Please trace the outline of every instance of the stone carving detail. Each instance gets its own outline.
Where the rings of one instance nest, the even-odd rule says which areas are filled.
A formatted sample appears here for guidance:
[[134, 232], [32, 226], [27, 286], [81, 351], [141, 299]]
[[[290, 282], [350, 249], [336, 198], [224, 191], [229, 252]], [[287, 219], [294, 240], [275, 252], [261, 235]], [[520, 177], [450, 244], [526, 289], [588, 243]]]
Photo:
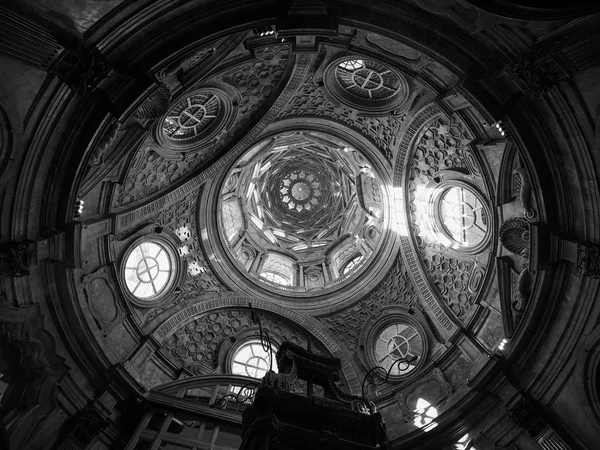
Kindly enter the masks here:
[[180, 251], [187, 264], [188, 272], [184, 283], [182, 295], [183, 299], [194, 298], [208, 292], [218, 292], [226, 290], [225, 288], [211, 270], [206, 257], [201, 247], [197, 233], [197, 197], [198, 193], [192, 193], [171, 206], [160, 211], [156, 219], [156, 223], [175, 232], [181, 241]]
[[256, 59], [238, 66], [208, 81], [229, 84], [238, 90], [237, 111], [235, 120], [229, 128], [224, 128], [211, 140], [200, 149], [178, 154], [179, 156], [169, 158], [153, 150], [157, 145], [152, 136], [148, 136], [132, 160], [128, 173], [122, 186], [117, 189], [113, 206], [122, 207], [159, 192], [204, 164], [220, 150], [229, 146], [242, 129], [248, 126], [258, 110], [268, 99], [282, 79], [289, 57], [289, 48], [285, 46], [276, 46], [256, 50]]
[[[176, 289], [173, 301], [159, 306], [152, 310], [145, 319], [146, 324], [170, 308], [182, 302], [190, 301], [206, 293], [215, 292], [223, 292], [228, 290], [221, 282], [212, 270], [202, 249], [197, 232], [197, 196], [202, 194], [197, 192], [192, 192], [175, 203], [165, 207], [148, 220], [171, 231], [177, 235], [180, 240], [179, 252], [186, 263], [187, 271], [181, 289]], [[120, 231], [117, 239], [122, 238], [131, 231], [131, 227]]]
[[522, 218], [513, 218], [504, 222], [500, 228], [499, 233], [499, 239], [505, 248], [512, 253], [527, 258], [529, 257], [529, 225], [528, 221]]
[[459, 119], [453, 117], [449, 119], [440, 118], [433, 121], [427, 128], [420, 139], [414, 152], [410, 172], [409, 190], [414, 190], [417, 184], [426, 184], [435, 177], [439, 171], [453, 169], [469, 169], [465, 159], [466, 153], [469, 152], [468, 145], [474, 138]]
[[393, 266], [388, 275], [375, 290], [358, 304], [333, 315], [320, 318], [320, 321], [328, 327], [333, 335], [337, 336], [351, 351], [357, 351], [359, 347], [359, 339], [362, 326], [367, 320], [380, 316], [382, 309], [387, 306], [396, 305], [422, 310], [423, 308], [419, 301], [412, 282], [407, 272], [401, 263], [401, 258], [398, 258], [397, 263]]
[[251, 129], [226, 153], [207, 168], [196, 175], [179, 187], [173, 190], [143, 206], [121, 215], [119, 219], [120, 226], [127, 226], [135, 222], [152, 215], [158, 210], [177, 201], [183, 196], [200, 188], [203, 183], [225, 167], [242, 154], [268, 125], [275, 119], [279, 111], [284, 107], [305, 78], [311, 58], [308, 53], [299, 53], [296, 58], [294, 68], [282, 91], [269, 109]]
[[135, 117], [142, 119], [155, 119], [160, 117], [166, 113], [169, 107], [171, 96], [171, 94], [167, 87], [161, 86], [149, 96], [139, 108], [134, 112]]
[[535, 211], [533, 207], [532, 188], [528, 173], [524, 168], [516, 168], [513, 173], [515, 177], [515, 184], [517, 185], [519, 193], [519, 197], [521, 204], [525, 211], [525, 217], [530, 220], [535, 216]]
[[97, 271], [85, 277], [82, 282], [78, 287], [87, 304], [88, 309], [92, 312], [93, 317], [104, 335], [107, 336], [115, 326], [122, 322], [126, 314], [118, 299], [120, 299], [114, 287], [109, 267], [105, 266]]
[[524, 314], [531, 292], [533, 279], [531, 271], [526, 267], [525, 267], [517, 279], [516, 286], [516, 291], [514, 295], [514, 299], [512, 303], [512, 307], [516, 314]]
[[179, 71], [187, 72], [191, 68], [208, 58], [215, 53], [215, 47], [219, 45], [217, 44], [213, 47], [203, 48], [190, 55], [179, 60], [164, 68], [155, 74], [156, 79], [164, 85], [169, 91], [171, 93], [181, 86], [178, 76]]
[[0, 242], [0, 274], [2, 275], [14, 277], [22, 277], [30, 274], [29, 265], [31, 264], [34, 254], [33, 241], [25, 240], [27, 241], [10, 241]]
[[485, 267], [471, 259], [466, 252], [464, 258], [456, 256], [456, 252], [449, 254], [448, 249], [432, 235], [430, 223], [432, 219], [429, 211], [423, 211], [423, 205], [417, 203], [420, 190], [430, 188], [431, 183], [439, 181], [441, 174], [445, 177], [481, 177], [480, 171], [468, 145], [472, 141], [473, 137], [462, 121], [456, 117], [447, 118], [441, 117], [432, 121], [422, 134], [413, 153], [408, 174], [409, 205], [411, 224], [415, 237], [415, 243], [429, 278], [446, 304], [460, 320], [465, 320], [472, 309], [477, 293], [481, 289], [485, 271]]
[[[167, 338], [163, 344], [163, 348], [184, 363], [185, 368], [196, 374], [203, 374], [210, 370], [214, 373], [219, 370], [224, 373], [229, 369], [222, 367], [218, 368], [218, 352], [225, 340], [246, 329], [254, 328], [258, 329], [254, 324], [249, 310], [232, 308], [214, 311], [199, 317], [190, 322]], [[310, 339], [307, 334], [296, 326], [270, 313], [261, 312], [261, 325], [271, 334], [305, 348], [310, 340], [312, 346], [319, 349], [319, 352], [327, 354], [321, 345]]]
[[103, 164], [104, 160], [104, 156], [107, 150], [111, 148], [116, 139], [118, 133], [121, 127], [121, 123], [116, 120], [114, 120], [109, 126], [98, 143], [91, 156], [90, 165], [95, 166], [99, 166]]
[[470, 261], [460, 260], [448, 257], [441, 253], [435, 253], [429, 258], [424, 258], [428, 273], [433, 282], [449, 307], [458, 318], [463, 318], [473, 305], [474, 299], [474, 294], [469, 288], [469, 282], [472, 277], [474, 266], [474, 262]]
[[400, 58], [403, 62], [411, 64], [419, 64], [424, 58], [422, 54], [414, 49], [404, 44], [392, 39], [380, 35], [375, 33], [367, 33], [364, 39], [370, 44], [381, 49], [382, 50]]
[[300, 116], [326, 117], [344, 123], [369, 137], [382, 152], [388, 161], [391, 161], [399, 143], [400, 135], [405, 119], [405, 113], [391, 114], [381, 117], [368, 117], [359, 115], [357, 110], [344, 105], [334, 104], [324, 93], [313, 77], [308, 77], [303, 85], [296, 93], [279, 114], [278, 119]]
[[507, 77], [513, 80], [524, 93], [535, 97], [540, 96], [547, 92], [560, 81], [569, 78], [568, 74], [553, 57], [549, 57], [543, 60], [538, 60], [530, 59], [511, 64], [504, 70]]

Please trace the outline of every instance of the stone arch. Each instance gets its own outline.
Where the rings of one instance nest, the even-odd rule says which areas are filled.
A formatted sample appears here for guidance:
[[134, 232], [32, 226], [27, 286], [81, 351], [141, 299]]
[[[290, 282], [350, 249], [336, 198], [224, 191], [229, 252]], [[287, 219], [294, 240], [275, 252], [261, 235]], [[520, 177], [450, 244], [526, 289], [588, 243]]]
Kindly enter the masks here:
[[294, 322], [299, 326], [303, 328], [313, 337], [323, 344], [332, 355], [341, 359], [342, 372], [348, 383], [349, 388], [352, 394], [357, 395], [360, 391], [361, 382], [357, 373], [350, 360], [342, 348], [323, 328], [316, 319], [310, 318], [271, 302], [250, 297], [243, 294], [227, 293], [214, 293], [200, 296], [195, 303], [180, 310], [167, 319], [152, 334], [158, 343], [162, 343], [165, 339], [187, 324], [200, 314], [204, 314], [210, 311], [228, 307], [247, 307], [250, 302], [255, 309], [274, 313]]

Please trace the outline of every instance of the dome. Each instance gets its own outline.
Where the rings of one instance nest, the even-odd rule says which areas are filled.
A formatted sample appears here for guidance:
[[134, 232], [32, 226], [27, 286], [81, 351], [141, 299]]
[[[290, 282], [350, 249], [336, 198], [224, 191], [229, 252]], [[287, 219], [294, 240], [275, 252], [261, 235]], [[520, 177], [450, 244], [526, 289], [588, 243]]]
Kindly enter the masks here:
[[[51, 448], [237, 448], [242, 412], [229, 399], [249, 401], [258, 378], [276, 363], [271, 352], [289, 342], [324, 359], [339, 359], [339, 390], [371, 401], [386, 422], [391, 449], [504, 448], [595, 448], [600, 440], [600, 307], [600, 202], [598, 1], [534, 8], [523, 0], [281, 1], [222, 2], [211, 0], [144, 2], [128, 1], [13, 0], [0, 7], [0, 27], [12, 35], [0, 48], [0, 448]], [[319, 402], [325, 390], [290, 381], [286, 386]]]
[[237, 268], [251, 280], [278, 290], [283, 295], [308, 295], [325, 290], [339, 289], [346, 282], [359, 276], [363, 266], [367, 265], [379, 247], [380, 241], [389, 221], [383, 216], [386, 209], [380, 177], [361, 151], [333, 135], [315, 131], [301, 130], [277, 134], [258, 143], [241, 156], [226, 176], [220, 191], [218, 223], [222, 240]]

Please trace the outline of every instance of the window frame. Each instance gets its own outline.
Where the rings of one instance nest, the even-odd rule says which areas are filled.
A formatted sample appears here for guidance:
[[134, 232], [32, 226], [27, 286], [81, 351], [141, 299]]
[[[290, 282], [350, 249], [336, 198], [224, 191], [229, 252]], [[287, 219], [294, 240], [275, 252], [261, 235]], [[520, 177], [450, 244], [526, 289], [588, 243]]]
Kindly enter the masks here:
[[[119, 271], [118, 276], [124, 293], [128, 300], [135, 305], [142, 308], [150, 308], [162, 303], [170, 298], [176, 287], [180, 285], [185, 275], [185, 265], [181, 257], [179, 252], [170, 240], [165, 235], [157, 233], [151, 233], [140, 236], [128, 244], [122, 254], [119, 263]], [[145, 298], [139, 297], [130, 291], [126, 279], [126, 265], [130, 256], [137, 247], [146, 242], [155, 243], [164, 249], [168, 255], [171, 266], [171, 272], [165, 286], [156, 294]]]
[[[240, 340], [229, 349], [225, 363], [227, 372], [234, 375], [239, 375], [246, 376], [260, 380], [261, 378], [251, 377], [247, 372], [243, 374], [238, 374], [233, 371], [233, 363], [243, 364], [235, 361], [236, 354], [237, 354], [246, 346], [257, 344], [262, 348], [260, 337], [255, 335], [250, 335]], [[279, 344], [271, 338], [272, 358], [271, 369], [277, 373], [278, 369], [276, 361], [276, 354], [279, 348]], [[247, 361], [242, 365], [246, 366]], [[267, 370], [265, 374], [269, 371]]]

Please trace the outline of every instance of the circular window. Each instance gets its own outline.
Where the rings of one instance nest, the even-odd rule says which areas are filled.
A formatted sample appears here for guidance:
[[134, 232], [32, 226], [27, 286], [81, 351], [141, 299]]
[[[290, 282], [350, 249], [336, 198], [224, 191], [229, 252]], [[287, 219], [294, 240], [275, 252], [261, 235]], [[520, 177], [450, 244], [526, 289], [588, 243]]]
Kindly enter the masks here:
[[136, 245], [127, 256], [124, 269], [125, 280], [127, 288], [132, 295], [140, 299], [150, 299], [159, 296], [171, 282], [173, 278], [173, 263], [171, 253], [161, 244], [154, 241], [145, 241]]
[[[374, 346], [374, 353], [377, 364], [388, 370], [392, 367], [391, 375], [399, 376], [407, 374], [414, 370], [419, 363], [423, 352], [423, 340], [418, 330], [409, 324], [395, 323], [388, 326], [381, 331], [376, 340]], [[418, 358], [411, 362], [407, 362], [395, 363], [401, 359], [408, 358], [415, 356]]]
[[222, 127], [231, 110], [230, 102], [226, 94], [218, 88], [206, 87], [190, 94], [177, 101], [164, 117], [159, 128], [159, 138], [167, 147], [171, 146], [189, 148], [196, 145], [200, 142], [212, 138]]
[[342, 101], [350, 106], [360, 108], [361, 113], [369, 112], [377, 114], [388, 113], [408, 100], [410, 88], [408, 82], [398, 71], [387, 65], [377, 61], [356, 56], [352, 57], [347, 56], [333, 61], [325, 71], [324, 80], [327, 91], [338, 100]]
[[453, 186], [442, 193], [439, 200], [438, 208], [438, 212], [442, 230], [449, 238], [462, 247], [473, 247], [481, 244], [487, 234], [489, 221], [485, 207], [480, 198], [472, 191], [462, 186]]
[[370, 60], [355, 59], [340, 61], [335, 70], [335, 77], [338, 84], [347, 92], [362, 99], [371, 100], [386, 100], [391, 98], [399, 92], [400, 88], [400, 79], [391, 69], [383, 65]]
[[272, 361], [272, 357], [278, 350], [276, 346], [271, 343], [272, 352], [266, 352], [259, 340], [251, 340], [238, 347], [234, 352], [231, 362], [231, 373], [255, 378], [263, 378], [270, 369], [277, 373], [277, 365]]

